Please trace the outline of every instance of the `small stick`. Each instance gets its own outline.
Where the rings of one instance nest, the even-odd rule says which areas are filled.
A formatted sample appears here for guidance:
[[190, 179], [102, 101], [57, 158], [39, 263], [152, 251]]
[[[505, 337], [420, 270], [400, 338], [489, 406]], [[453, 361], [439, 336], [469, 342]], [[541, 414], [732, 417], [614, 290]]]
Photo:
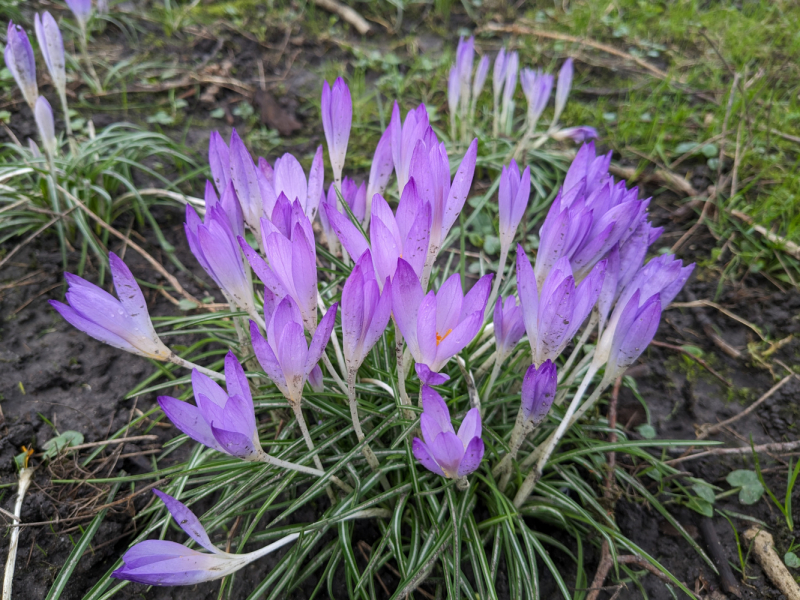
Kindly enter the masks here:
[[747, 454], [754, 452], [789, 452], [796, 449], [800, 449], [800, 440], [781, 443], [770, 443], [759, 445], [752, 447], [749, 446], [736, 448], [719, 448], [679, 457], [671, 460], [665, 461], [665, 464], [672, 465], [687, 461], [710, 456], [726, 455]]
[[707, 370], [728, 387], [732, 387], [734, 385], [728, 381], [720, 374], [715, 370], [704, 360], [696, 356], [684, 348], [679, 346], [663, 342], [652, 340], [651, 344], [655, 346], [673, 350], [679, 352], [695, 361]]
[[736, 579], [728, 562], [727, 557], [719, 539], [712, 519], [708, 517], [704, 517], [700, 520], [699, 527], [702, 534], [713, 561], [719, 572], [721, 586], [724, 591], [740, 598], [742, 594]]
[[790, 373], [770, 389], [756, 401], [745, 409], [740, 413], [726, 420], [716, 424], [707, 423], [698, 428], [697, 440], [701, 440], [706, 438], [710, 435], [714, 434], [752, 412], [768, 399], [791, 379], [797, 376], [793, 373]]
[[29, 468], [26, 466], [20, 470], [19, 477], [19, 485], [17, 499], [15, 503], [14, 514], [14, 522], [9, 543], [8, 555], [5, 567], [5, 571], [2, 594], [2, 600], [11, 600], [13, 578], [19, 542], [20, 530], [20, 516], [24, 497], [30, 485], [34, 468]]
[[[106, 440], [72, 446], [65, 447], [63, 451], [73, 451], [82, 450], [99, 446], [118, 444], [140, 441], [151, 441], [158, 440], [158, 436], [154, 435], [139, 435], [141, 436], [136, 436]], [[44, 453], [39, 453], [34, 456], [39, 457], [44, 456]]]
[[[591, 585], [589, 594], [586, 596], [586, 600], [596, 600], [603, 589], [603, 584], [609, 571], [614, 562], [611, 556], [607, 541], [603, 541], [601, 559], [594, 579]], [[624, 564], [633, 564], [648, 571], [666, 583], [673, 583], [664, 573], [641, 557], [636, 555], [623, 555], [617, 557], [617, 563]]]
[[337, 0], [313, 0], [316, 5], [337, 15], [355, 28], [359, 34], [364, 35], [371, 31], [371, 26], [359, 13], [352, 8], [341, 3]]
[[774, 549], [774, 541], [772, 535], [753, 526], [744, 533], [744, 538], [749, 542], [753, 542], [752, 548], [760, 565], [768, 577], [789, 600], [800, 600], [800, 588]]

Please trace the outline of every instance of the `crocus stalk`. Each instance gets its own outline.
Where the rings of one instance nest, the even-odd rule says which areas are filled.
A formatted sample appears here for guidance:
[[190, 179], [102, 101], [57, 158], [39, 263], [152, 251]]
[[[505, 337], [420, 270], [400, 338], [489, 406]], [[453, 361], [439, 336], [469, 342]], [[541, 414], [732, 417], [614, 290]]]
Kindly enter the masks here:
[[477, 139], [472, 140], [451, 183], [450, 178], [450, 165], [445, 145], [429, 137], [427, 141], [421, 140], [417, 142], [413, 153], [409, 172], [416, 182], [418, 192], [424, 201], [431, 205], [432, 220], [429, 245], [422, 280], [426, 290], [431, 271], [440, 250], [451, 228], [461, 211], [471, 188], [477, 157]]
[[452, 424], [448, 407], [438, 392], [427, 385], [423, 385], [421, 393], [423, 411], [419, 421], [424, 441], [415, 437], [412, 444], [412, 451], [415, 457], [426, 469], [445, 478], [457, 480], [466, 483], [464, 478], [479, 467], [484, 454], [484, 444], [481, 438], [482, 430], [480, 412], [476, 407], [469, 410], [456, 433]]
[[501, 48], [497, 55], [493, 64], [492, 78], [493, 102], [493, 137], [498, 138], [500, 131], [500, 114], [501, 98], [505, 81], [507, 58], [505, 48]]
[[34, 53], [26, 32], [20, 27], [9, 21], [7, 32], [7, 41], [4, 53], [5, 64], [13, 76], [25, 100], [32, 111], [35, 109], [35, 105], [38, 95], [38, 89], [36, 79], [36, 69]]
[[212, 378], [222, 379], [220, 374], [180, 358], [162, 343], [154, 329], [149, 316], [145, 299], [131, 272], [122, 260], [113, 253], [109, 253], [110, 269], [119, 300], [97, 286], [71, 273], [64, 273], [70, 288], [66, 294], [67, 305], [51, 299], [49, 303], [67, 322], [92, 337], [113, 347], [141, 356], [161, 361], [168, 361], [187, 368], [193, 368]]
[[48, 70], [61, 102], [67, 134], [71, 137], [72, 133], [66, 96], [66, 79], [64, 46], [61, 32], [55, 20], [49, 12], [45, 11], [42, 17], [37, 13], [34, 19], [34, 27], [38, 42]]
[[227, 392], [209, 378], [195, 369], [192, 373], [192, 384], [196, 406], [169, 396], [158, 397], [159, 404], [166, 415], [178, 429], [196, 441], [218, 451], [247, 461], [264, 462], [277, 467], [323, 477], [324, 471], [281, 460], [271, 456], [262, 449], [258, 433], [254, 406], [249, 384], [241, 365], [231, 351], [225, 358], [225, 376]]
[[568, 58], [562, 66], [559, 72], [556, 88], [554, 114], [550, 129], [555, 129], [559, 119], [565, 107], [571, 88], [574, 70], [572, 58]]
[[500, 121], [503, 133], [507, 135], [510, 133], [511, 125], [513, 118], [514, 106], [513, 97], [516, 90], [519, 64], [518, 52], [511, 52], [506, 56], [503, 88], [502, 105], [500, 115]]
[[390, 137], [394, 167], [397, 179], [398, 189], [398, 196], [402, 198], [403, 190], [410, 177], [410, 167], [413, 153], [418, 141], [426, 136], [436, 139], [429, 127], [429, 120], [425, 106], [421, 105], [407, 113], [405, 121], [401, 123], [399, 106], [395, 100], [390, 123]]
[[526, 437], [536, 429], [544, 420], [547, 415], [554, 400], [557, 386], [557, 372], [555, 364], [548, 360], [538, 367], [531, 365], [524, 376], [521, 393], [521, 403], [509, 443], [509, 452], [497, 466], [494, 472], [503, 474], [499, 487], [503, 491], [507, 485], [512, 461], [516, 459], [518, 453]]
[[381, 136], [372, 159], [369, 178], [367, 183], [365, 213], [364, 228], [369, 228], [373, 198], [375, 194], [383, 195], [394, 168], [394, 162], [392, 152], [391, 126], [387, 128]]
[[540, 365], [547, 360], [555, 361], [572, 339], [598, 300], [605, 273], [606, 261], [600, 261], [590, 275], [576, 287], [569, 261], [565, 257], [558, 261], [538, 291], [532, 267], [521, 245], [517, 245], [517, 281], [519, 297], [526, 330], [532, 350], [533, 364]]
[[146, 540], [135, 545], [125, 553], [122, 559], [124, 565], [113, 572], [110, 577], [148, 585], [163, 586], [194, 585], [228, 576], [254, 561], [297, 539], [299, 534], [290, 534], [257, 551], [243, 554], [232, 554], [221, 550], [212, 543], [205, 529], [196, 516], [190, 509], [173, 497], [155, 488], [153, 491], [164, 503], [175, 521], [188, 536], [209, 553], [193, 550], [175, 542], [163, 540]]
[[512, 159], [508, 167], [502, 166], [498, 195], [500, 246], [500, 255], [498, 272], [488, 304], [490, 308], [497, 297], [504, 274], [507, 257], [518, 227], [527, 207], [529, 201], [531, 184], [530, 177], [530, 167], [526, 167], [521, 176], [517, 162]]
[[[314, 446], [303, 415], [301, 406], [303, 387], [311, 371], [322, 357], [333, 328], [338, 305], [332, 305], [321, 321], [314, 334], [309, 346], [306, 341], [303, 329], [303, 320], [300, 311], [292, 298], [288, 296], [281, 300], [268, 322], [266, 339], [262, 336], [256, 324], [251, 321], [250, 330], [253, 347], [257, 359], [267, 375], [285, 396], [293, 409], [308, 449], [314, 451]], [[324, 470], [318, 454], [314, 458], [317, 469]]]
[[400, 258], [392, 285], [392, 307], [395, 320], [403, 335], [416, 362], [415, 369], [418, 376], [424, 384], [437, 385], [449, 380], [449, 375], [439, 373], [449, 359], [458, 353], [471, 342], [480, 330], [491, 284], [491, 274], [482, 277], [467, 294], [463, 295], [460, 278], [455, 273], [443, 284], [438, 293], [431, 291], [425, 295], [420, 281], [413, 269], [404, 259]]
[[[342, 326], [344, 353], [348, 374], [347, 387], [352, 421], [359, 442], [363, 441], [364, 437], [358, 413], [355, 381], [357, 372], [367, 355], [386, 329], [392, 310], [391, 281], [387, 278], [381, 291], [375, 276], [371, 255], [368, 250], [361, 256], [343, 288], [342, 295]], [[379, 462], [369, 445], [364, 444], [362, 451], [371, 468], [376, 471], [379, 467]]]
[[521, 308], [517, 303], [515, 295], [510, 295], [504, 300], [498, 297], [494, 307], [493, 319], [495, 343], [496, 348], [493, 368], [484, 396], [489, 398], [495, 382], [505, 361], [525, 334], [525, 326]]
[[[187, 205], [185, 229], [188, 242], [191, 250], [203, 268], [219, 287], [230, 304], [245, 312], [265, 328], [265, 324], [258, 314], [255, 305], [252, 284], [246, 270], [241, 251], [227, 213], [222, 206], [213, 206], [207, 209], [205, 223], [201, 222], [199, 217], [193, 207]], [[239, 220], [241, 212], [233, 218]], [[232, 209], [234, 210], [238, 203]]]
[[352, 121], [352, 101], [350, 91], [343, 79], [338, 77], [331, 88], [326, 80], [323, 84], [321, 102], [322, 122], [335, 184], [340, 188], [342, 181], [342, 173], [346, 155]]
[[412, 177], [405, 186], [395, 215], [384, 198], [378, 194], [374, 195], [370, 223], [370, 245], [364, 236], [350, 220], [330, 206], [324, 207], [325, 213], [329, 222], [345, 249], [355, 258], [359, 258], [368, 250], [371, 254], [378, 284], [382, 286], [387, 277], [393, 278], [396, 270], [398, 260], [401, 256], [411, 265], [418, 277], [422, 276], [428, 251], [431, 219], [431, 207], [418, 195], [416, 181]]
[[479, 62], [475, 72], [474, 78], [472, 83], [470, 113], [470, 122], [473, 123], [474, 121], [478, 99], [481, 93], [488, 75], [490, 64], [490, 60], [488, 56], [484, 55]]

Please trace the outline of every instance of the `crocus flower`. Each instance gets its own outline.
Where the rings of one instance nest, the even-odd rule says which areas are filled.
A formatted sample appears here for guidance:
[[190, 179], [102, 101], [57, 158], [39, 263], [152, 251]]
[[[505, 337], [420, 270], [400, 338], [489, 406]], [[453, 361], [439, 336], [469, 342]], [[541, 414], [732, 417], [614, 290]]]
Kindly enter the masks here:
[[29, 107], [33, 110], [38, 96], [38, 89], [36, 79], [36, 69], [34, 53], [26, 32], [21, 27], [9, 22], [7, 33], [7, 41], [4, 53], [5, 64], [13, 76]]
[[[341, 194], [357, 221], [360, 222], [364, 221], [366, 210], [366, 200], [367, 196], [366, 187], [363, 182], [359, 185], [349, 177], [344, 177], [341, 183]], [[342, 214], [337, 207], [337, 197], [335, 184], [332, 183], [328, 189], [327, 196], [323, 199], [323, 203]], [[335, 233], [328, 219], [326, 210], [324, 208], [320, 210], [320, 221], [323, 227], [325, 234], [328, 239], [334, 238]]]
[[210, 168], [216, 189], [221, 193], [227, 188], [230, 181], [230, 173], [231, 169], [230, 160], [230, 150], [219, 133], [215, 131], [210, 134], [208, 157]]
[[428, 256], [428, 262], [432, 265], [447, 235], [462, 209], [471, 187], [477, 158], [477, 139], [473, 140], [468, 148], [451, 184], [450, 177], [450, 165], [445, 145], [429, 139], [427, 143], [423, 140], [417, 141], [412, 157], [409, 173], [414, 179], [419, 193], [423, 200], [431, 206], [432, 218]]
[[483, 276], [467, 294], [463, 294], [459, 275], [454, 273], [442, 286], [437, 294], [432, 291], [425, 295], [420, 281], [410, 264], [403, 259], [399, 259], [395, 276], [392, 282], [392, 307], [395, 320], [416, 363], [415, 370], [424, 384], [436, 385], [448, 380], [449, 376], [438, 373], [449, 359], [469, 344], [480, 330], [492, 280], [492, 274]]
[[54, 300], [49, 301], [51, 305], [66, 321], [92, 337], [112, 346], [138, 355], [163, 361], [167, 359], [171, 353], [157, 335], [150, 320], [145, 299], [131, 272], [121, 259], [113, 253], [109, 253], [110, 269], [119, 300], [97, 286], [73, 274], [64, 273], [70, 288], [66, 294], [67, 305]]
[[169, 396], [160, 396], [157, 401], [166, 415], [178, 429], [196, 441], [216, 450], [248, 461], [262, 461], [265, 455], [259, 439], [253, 401], [248, 382], [243, 369], [234, 354], [230, 351], [225, 357], [225, 374], [227, 393], [215, 382], [195, 369], [192, 373], [192, 384], [196, 406]]
[[55, 20], [49, 12], [45, 11], [42, 17], [37, 13], [34, 18], [34, 27], [38, 42], [53, 84], [62, 98], [66, 92], [66, 80], [64, 46], [60, 30]]
[[[286, 153], [275, 161], [272, 178], [266, 175], [262, 178], [266, 185], [261, 184], [264, 214], [270, 216], [278, 197], [283, 194], [292, 202], [296, 200], [300, 203], [304, 213], [308, 216], [309, 220], [313, 220], [323, 193], [323, 183], [324, 171], [322, 147], [318, 145], [307, 179], [303, 169], [299, 162], [293, 155]], [[259, 173], [264, 173], [269, 166], [267, 162], [259, 160], [259, 164], [264, 166], [259, 169]]]
[[57, 141], [55, 131], [54, 119], [52, 109], [49, 103], [45, 97], [41, 96], [35, 101], [34, 114], [37, 127], [46, 154], [52, 158], [57, 148]]
[[233, 554], [222, 551], [212, 544], [208, 535], [197, 517], [182, 503], [165, 493], [155, 489], [153, 491], [164, 503], [175, 521], [189, 537], [211, 554], [190, 549], [179, 543], [162, 540], [148, 540], [138, 543], [123, 555], [123, 566], [113, 572], [110, 577], [156, 586], [192, 585], [221, 578], [233, 573], [250, 563], [297, 539], [299, 534], [291, 534], [259, 550], [244, 554]]
[[573, 76], [573, 62], [572, 58], [568, 58], [562, 66], [559, 72], [557, 83], [555, 99], [555, 107], [553, 120], [553, 124], [557, 123], [559, 118], [562, 113], [567, 101], [571, 88]]
[[520, 413], [523, 418], [527, 428], [535, 428], [543, 421], [549, 411], [555, 396], [557, 384], [557, 370], [555, 364], [548, 359], [538, 367], [531, 365], [526, 372], [522, 383]]
[[536, 70], [525, 68], [520, 73], [521, 84], [528, 103], [527, 116], [527, 134], [532, 135], [535, 129], [537, 123], [548, 102], [552, 90], [553, 82], [553, 76], [540, 70]]
[[406, 185], [395, 216], [384, 198], [378, 194], [374, 196], [371, 213], [370, 228], [371, 247], [360, 231], [343, 215], [330, 207], [325, 208], [331, 226], [350, 255], [359, 259], [366, 251], [370, 250], [379, 287], [388, 278], [394, 277], [397, 266], [398, 259], [402, 257], [411, 265], [418, 277], [422, 277], [429, 244], [431, 213], [430, 205], [422, 201], [417, 191], [416, 183], [412, 177]]
[[661, 310], [671, 302], [681, 289], [693, 271], [694, 265], [685, 266], [672, 255], [664, 255], [653, 259], [638, 271], [622, 292], [617, 301], [607, 325], [598, 342], [593, 363], [597, 366], [607, 363], [606, 372], [619, 375], [638, 358], [652, 339], [658, 326]]
[[521, 309], [514, 295], [510, 295], [505, 300], [498, 298], [495, 305], [493, 316], [494, 332], [498, 356], [497, 360], [502, 363], [505, 358], [510, 354], [517, 344], [525, 334], [525, 326]]
[[590, 126], [575, 126], [561, 129], [550, 133], [550, 135], [553, 139], [561, 141], [564, 140], [569, 139], [576, 143], [581, 143], [598, 138], [598, 133], [596, 129]]
[[[392, 148], [391, 127], [387, 127], [381, 136], [373, 156], [366, 192], [366, 202], [365, 217], [369, 218], [371, 214], [372, 199], [375, 194], [379, 194], [383, 195], [394, 168], [394, 161], [392, 153]], [[365, 226], [368, 225], [369, 221], [365, 221]]]
[[569, 259], [561, 258], [554, 266], [538, 291], [533, 269], [521, 245], [517, 245], [517, 281], [520, 303], [526, 330], [532, 350], [533, 364], [540, 365], [548, 359], [554, 361], [572, 339], [598, 300], [605, 273], [606, 261], [599, 262], [589, 275], [576, 287]]
[[[461, 86], [460, 75], [457, 65], [453, 65], [449, 71], [448, 80], [448, 109], [451, 121], [451, 126], [455, 128], [455, 118], [457, 114], [461, 91]], [[451, 132], [455, 137], [455, 129]]]
[[414, 455], [424, 467], [436, 474], [449, 479], [459, 479], [472, 473], [479, 467], [484, 454], [484, 444], [481, 438], [482, 430], [480, 412], [477, 408], [470, 409], [462, 422], [457, 434], [452, 426], [449, 409], [440, 395], [429, 386], [423, 385], [421, 394], [423, 410], [420, 421], [424, 441], [417, 438], [413, 439], [412, 450]]
[[506, 75], [506, 61], [507, 61], [505, 48], [501, 48], [496, 57], [493, 66], [492, 78], [493, 90], [493, 103], [496, 111], [499, 110], [500, 102]]
[[230, 303], [250, 314], [256, 313], [252, 285], [245, 268], [241, 251], [226, 211], [219, 205], [207, 209], [205, 223], [202, 223], [194, 208], [187, 204], [185, 229], [190, 248], [200, 264], [219, 287]]
[[268, 323], [266, 340], [261, 334], [256, 324], [250, 321], [250, 329], [252, 342], [255, 355], [265, 372], [290, 402], [300, 404], [303, 387], [310, 373], [321, 358], [330, 336], [334, 325], [338, 304], [332, 305], [320, 322], [308, 346], [304, 335], [302, 318], [299, 309], [291, 297], [285, 297], [277, 306]]
[[477, 102], [477, 100], [483, 88], [488, 75], [488, 73], [490, 66], [490, 61], [488, 56], [484, 55], [479, 62], [475, 72], [472, 84], [472, 101], [473, 107]]
[[92, 8], [92, 4], [91, 0], [66, 0], [67, 5], [73, 13], [78, 23], [81, 30], [85, 32], [88, 21], [91, 16]]
[[298, 307], [307, 330], [312, 334], [317, 328], [317, 281], [316, 258], [313, 233], [310, 222], [303, 212], [297, 199], [291, 205], [282, 193], [274, 208], [271, 221], [262, 218], [262, 242], [269, 264], [240, 236], [239, 243], [255, 273], [273, 294], [280, 298], [290, 295]]
[[516, 160], [512, 159], [508, 167], [502, 167], [498, 193], [499, 227], [501, 246], [505, 257], [516, 233], [517, 228], [526, 210], [530, 195], [530, 167], [526, 167], [521, 176]]
[[361, 256], [343, 288], [341, 301], [342, 311], [342, 331], [345, 361], [349, 372], [354, 373], [363, 362], [367, 354], [385, 331], [392, 311], [391, 283], [388, 278], [384, 282], [382, 293], [375, 277], [371, 254], [368, 250]]
[[427, 135], [430, 140], [436, 138], [429, 126], [429, 120], [425, 106], [421, 104], [415, 109], [409, 111], [406, 116], [405, 121], [401, 123], [399, 106], [395, 100], [390, 123], [390, 136], [394, 168], [397, 177], [398, 189], [398, 195], [402, 196], [403, 189], [408, 181], [412, 156], [418, 141], [422, 139]]
[[597, 155], [594, 143], [590, 142], [585, 144], [579, 149], [568, 170], [562, 187], [563, 191], [570, 191], [577, 185], [583, 185], [583, 193], [590, 194], [606, 182], [609, 177], [609, 168], [612, 154], [611, 150], [605, 155]]
[[342, 172], [346, 155], [352, 121], [352, 101], [350, 91], [343, 79], [338, 77], [331, 88], [326, 80], [323, 84], [321, 106], [323, 128], [327, 144], [329, 157], [335, 182], [340, 183], [342, 179]]
[[[268, 184], [265, 177], [258, 171], [249, 152], [235, 129], [232, 133], [228, 155], [230, 181], [232, 182], [241, 206], [245, 222], [258, 236], [260, 232], [260, 219], [264, 211], [264, 203], [263, 198]], [[227, 186], [221, 171], [225, 166], [225, 154], [224, 145], [212, 135], [212, 141], [217, 155], [211, 159], [212, 171], [215, 181], [220, 180], [217, 184], [218, 190], [222, 190], [219, 185]], [[215, 169], [219, 171], [219, 176], [215, 173]], [[214, 167], [216, 161], [219, 167]]]
[[206, 215], [213, 207], [218, 207], [225, 212], [231, 229], [236, 236], [244, 236], [244, 221], [241, 206], [232, 183], [229, 181], [227, 185], [223, 190], [221, 197], [218, 197], [211, 182], [207, 180], [204, 194], [204, 198], [206, 210]]
[[508, 132], [509, 122], [509, 116], [513, 117], [513, 110], [514, 104], [513, 99], [516, 89], [519, 64], [518, 52], [512, 52], [507, 54], [505, 62], [505, 76], [503, 86], [502, 106], [500, 116], [500, 122], [504, 131]]

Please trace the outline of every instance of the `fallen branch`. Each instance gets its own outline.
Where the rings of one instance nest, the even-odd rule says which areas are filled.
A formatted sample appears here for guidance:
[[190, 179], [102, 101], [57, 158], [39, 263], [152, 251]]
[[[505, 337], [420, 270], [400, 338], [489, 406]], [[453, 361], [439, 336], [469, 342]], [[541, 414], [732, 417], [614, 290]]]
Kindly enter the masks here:
[[744, 532], [744, 539], [752, 543], [752, 549], [760, 565], [768, 577], [784, 595], [789, 600], [800, 600], [800, 588], [784, 564], [774, 548], [774, 541], [772, 535], [756, 527], [753, 527]]
[[[113, 439], [71, 446], [64, 447], [62, 452], [75, 451], [101, 446], [119, 444], [131, 442], [146, 441], [153, 441], [158, 440], [158, 436], [150, 434], [152, 435], [144, 435]], [[39, 457], [44, 455], [44, 453], [40, 453], [34, 456]]]
[[313, 0], [315, 5], [339, 16], [345, 21], [354, 27], [360, 35], [365, 35], [370, 32], [371, 28], [370, 24], [356, 11], [352, 8], [341, 3], [337, 0]]
[[753, 227], [753, 229], [764, 237], [769, 241], [778, 245], [782, 246], [785, 251], [794, 257], [800, 259], [800, 245], [793, 242], [768, 230], [766, 227], [756, 224], [753, 218], [746, 214], [738, 210], [728, 210], [731, 215]]

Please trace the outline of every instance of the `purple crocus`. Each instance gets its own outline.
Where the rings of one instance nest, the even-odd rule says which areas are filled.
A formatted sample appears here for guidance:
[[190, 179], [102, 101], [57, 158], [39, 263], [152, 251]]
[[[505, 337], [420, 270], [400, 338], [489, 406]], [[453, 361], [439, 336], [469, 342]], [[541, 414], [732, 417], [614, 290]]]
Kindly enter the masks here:
[[382, 292], [376, 279], [370, 252], [366, 251], [360, 258], [344, 285], [341, 298], [342, 314], [342, 331], [345, 362], [350, 373], [356, 372], [370, 350], [380, 338], [387, 326], [392, 310], [392, 298], [391, 285], [388, 276], [384, 283]]
[[342, 172], [346, 155], [352, 121], [352, 101], [350, 91], [344, 80], [340, 77], [335, 80], [332, 89], [326, 80], [323, 84], [321, 99], [321, 107], [323, 128], [326, 139], [334, 180], [339, 185], [342, 180]]
[[517, 245], [517, 281], [519, 297], [526, 330], [532, 350], [533, 364], [540, 365], [548, 359], [554, 361], [561, 353], [572, 339], [598, 300], [605, 273], [606, 261], [599, 262], [589, 275], [576, 287], [569, 260], [562, 258], [556, 263], [539, 289], [530, 263], [521, 245]]
[[[341, 194], [354, 216], [357, 222], [363, 222], [366, 214], [366, 203], [367, 193], [365, 184], [363, 182], [359, 185], [355, 181], [348, 177], [344, 177], [341, 183]], [[323, 207], [319, 212], [320, 219], [326, 238], [336, 240], [335, 233], [331, 225], [327, 215], [327, 210]], [[342, 214], [337, 207], [338, 204], [335, 184], [332, 183], [328, 189], [327, 196], [323, 199], [323, 203], [332, 209]]]
[[338, 304], [332, 305], [320, 322], [309, 345], [306, 341], [303, 329], [303, 319], [297, 306], [291, 297], [286, 297], [280, 302], [269, 320], [266, 339], [262, 336], [256, 324], [250, 321], [250, 331], [255, 355], [265, 372], [290, 402], [298, 406], [301, 401], [303, 387], [310, 373], [321, 358], [330, 336], [334, 325]]
[[73, 274], [64, 273], [70, 288], [65, 295], [68, 305], [54, 300], [49, 301], [52, 307], [69, 323], [94, 338], [109, 345], [138, 355], [163, 361], [168, 359], [172, 352], [161, 342], [151, 323], [145, 299], [131, 272], [121, 259], [113, 253], [109, 253], [110, 269], [119, 300], [97, 286]]
[[183, 545], [175, 542], [162, 540], [147, 540], [134, 545], [122, 558], [123, 566], [113, 572], [111, 577], [149, 585], [161, 586], [192, 585], [221, 578], [233, 573], [250, 563], [297, 539], [299, 534], [290, 534], [259, 550], [244, 554], [233, 554], [219, 550], [211, 541], [200, 521], [190, 509], [173, 497], [156, 489], [152, 490], [164, 503], [175, 521], [189, 537], [211, 554], [190, 549]]
[[502, 363], [525, 334], [525, 325], [521, 308], [517, 303], [515, 295], [510, 295], [505, 300], [498, 298], [495, 305], [493, 316], [494, 331], [497, 353], [497, 362]]
[[523, 68], [520, 74], [521, 84], [528, 103], [527, 116], [527, 135], [532, 136], [538, 121], [548, 102], [552, 90], [553, 82], [553, 76], [547, 73], [543, 73], [540, 69], [535, 71], [529, 68]]
[[391, 127], [387, 127], [381, 136], [372, 159], [366, 192], [365, 227], [369, 224], [369, 220], [371, 213], [372, 200], [375, 194], [383, 195], [394, 168], [394, 161], [392, 153], [392, 140], [391, 136], [392, 132]]
[[55, 20], [49, 12], [45, 11], [42, 16], [37, 13], [34, 18], [34, 27], [39, 46], [54, 85], [60, 97], [64, 98], [66, 91], [66, 80], [64, 46], [60, 30]]
[[497, 55], [493, 64], [492, 77], [493, 105], [496, 117], [494, 118], [499, 118], [500, 102], [505, 81], [507, 56], [505, 48], [501, 48]]
[[[229, 302], [250, 314], [256, 313], [252, 284], [243, 263], [242, 253], [231, 225], [228, 214], [220, 204], [207, 209], [205, 223], [202, 223], [194, 208], [187, 204], [185, 229], [188, 242], [191, 250], [203, 268], [219, 287]], [[229, 190], [228, 195], [236, 193]]]
[[406, 116], [405, 121], [401, 123], [399, 106], [395, 100], [390, 125], [390, 136], [394, 168], [397, 177], [398, 189], [398, 195], [402, 197], [403, 189], [408, 181], [412, 155], [419, 140], [423, 139], [426, 135], [435, 137], [429, 127], [429, 120], [425, 106], [421, 104], [415, 109], [409, 111]]
[[500, 121], [502, 129], [508, 133], [510, 122], [510, 118], [513, 118], [513, 110], [514, 106], [513, 97], [516, 91], [519, 62], [519, 57], [517, 52], [511, 52], [506, 55], [503, 88], [502, 105], [500, 115]]
[[573, 76], [573, 58], [568, 58], [562, 66], [559, 72], [556, 89], [555, 102], [555, 107], [553, 120], [553, 124], [556, 124], [564, 109], [570, 92]]
[[[234, 128], [231, 135], [230, 146], [228, 152], [229, 171], [228, 176], [233, 185], [241, 206], [244, 219], [247, 224], [256, 235], [260, 235], [260, 219], [264, 212], [265, 204], [263, 198], [266, 194], [268, 183], [265, 176], [257, 169], [252, 157]], [[221, 192], [227, 184], [222, 172], [225, 166], [225, 156], [224, 143], [212, 136], [212, 141], [216, 155], [211, 159], [212, 173], [217, 184], [217, 189]]]
[[418, 376], [425, 384], [436, 385], [448, 380], [449, 376], [439, 373], [449, 359], [469, 344], [480, 330], [493, 276], [489, 274], [481, 278], [466, 295], [463, 294], [459, 275], [454, 273], [442, 286], [437, 294], [432, 291], [425, 295], [420, 281], [411, 265], [403, 259], [399, 259], [395, 276], [392, 282], [393, 313], [396, 322], [416, 363], [415, 368]]
[[262, 242], [269, 265], [243, 238], [239, 237], [239, 243], [255, 273], [270, 291], [278, 297], [291, 296], [300, 311], [305, 328], [312, 334], [317, 328], [317, 280], [316, 257], [313, 233], [310, 222], [303, 212], [297, 200], [290, 204], [283, 193], [276, 203], [271, 220], [262, 219]]
[[85, 33], [88, 22], [92, 12], [92, 4], [91, 0], [66, 0], [66, 2], [78, 22], [81, 31]]
[[402, 257], [411, 265], [418, 277], [422, 277], [429, 244], [431, 213], [430, 205], [422, 201], [417, 191], [416, 183], [412, 177], [406, 184], [395, 216], [384, 198], [378, 194], [374, 195], [370, 225], [371, 248], [360, 231], [347, 218], [328, 206], [325, 210], [331, 226], [347, 251], [354, 257], [361, 257], [366, 251], [370, 250], [378, 282], [381, 287], [386, 278], [393, 278], [396, 270], [398, 259]]
[[538, 427], [547, 415], [554, 400], [557, 386], [557, 370], [555, 364], [548, 359], [538, 367], [531, 365], [526, 372], [522, 384], [520, 414], [524, 421], [526, 429], [532, 429]]
[[[304, 212], [311, 221], [316, 214], [323, 191], [324, 168], [322, 146], [318, 146], [307, 178], [303, 169], [297, 158], [288, 153], [279, 158], [275, 162], [271, 179], [265, 174], [261, 185], [262, 195], [263, 213], [267, 216], [271, 215], [278, 197], [283, 193], [291, 202], [298, 200]], [[259, 160], [259, 164], [264, 166], [258, 169], [258, 173], [265, 173], [269, 166], [267, 162]]]
[[477, 103], [477, 100], [483, 88], [489, 72], [490, 62], [488, 55], [484, 55], [479, 62], [475, 72], [472, 84], [472, 108], [471, 110], [474, 114], [474, 108]]
[[206, 214], [214, 207], [218, 207], [224, 212], [227, 217], [229, 225], [235, 236], [244, 236], [245, 234], [243, 215], [238, 198], [232, 183], [229, 181], [227, 185], [223, 190], [221, 197], [218, 197], [211, 182], [207, 180], [204, 195]]
[[219, 133], [215, 131], [210, 134], [208, 158], [213, 180], [217, 190], [221, 193], [227, 188], [230, 181], [230, 173], [231, 169], [230, 160], [230, 151], [227, 145]]
[[249, 461], [263, 461], [265, 455], [259, 439], [253, 401], [248, 382], [243, 369], [234, 354], [230, 351], [225, 358], [225, 376], [227, 392], [215, 382], [195, 369], [192, 373], [192, 384], [196, 406], [169, 396], [160, 396], [157, 401], [166, 415], [178, 429], [196, 441], [216, 450]]
[[502, 167], [498, 193], [499, 227], [502, 259], [501, 264], [505, 263], [505, 258], [516, 233], [517, 228], [525, 212], [529, 201], [531, 184], [530, 175], [530, 167], [526, 167], [521, 176], [517, 162], [513, 158], [508, 167]]
[[57, 141], [55, 131], [54, 119], [52, 109], [49, 103], [45, 97], [41, 96], [37, 98], [34, 109], [34, 115], [40, 137], [46, 154], [52, 159], [57, 149]]
[[581, 143], [598, 138], [598, 133], [596, 129], [590, 126], [578, 126], [565, 128], [549, 133], [553, 139], [561, 141], [569, 139], [576, 143]]
[[36, 77], [36, 69], [34, 53], [26, 32], [19, 26], [10, 21], [7, 30], [7, 41], [4, 53], [5, 64], [13, 76], [29, 107], [34, 110], [38, 92]]
[[420, 418], [420, 423], [424, 441], [417, 438], [413, 439], [412, 450], [414, 455], [426, 469], [436, 474], [449, 479], [460, 479], [475, 471], [480, 466], [484, 453], [484, 444], [481, 438], [482, 427], [479, 409], [473, 408], [468, 411], [456, 435], [451, 421], [449, 409], [440, 395], [428, 385], [423, 385], [421, 393], [423, 412]]
[[451, 134], [455, 137], [456, 133], [455, 126], [461, 92], [461, 87], [460, 74], [457, 65], [453, 65], [449, 71], [448, 80], [448, 108], [452, 130]]

